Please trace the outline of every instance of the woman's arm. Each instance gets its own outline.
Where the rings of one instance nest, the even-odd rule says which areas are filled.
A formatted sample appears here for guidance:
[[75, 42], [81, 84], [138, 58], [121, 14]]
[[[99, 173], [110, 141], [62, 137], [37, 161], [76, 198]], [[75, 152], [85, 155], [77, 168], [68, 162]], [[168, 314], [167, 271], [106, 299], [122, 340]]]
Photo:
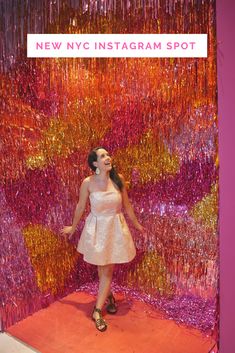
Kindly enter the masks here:
[[140, 231], [144, 231], [144, 227], [140, 224], [136, 216], [132, 205], [129, 199], [125, 183], [125, 181], [124, 177], [120, 174], [119, 175], [123, 183], [122, 195], [123, 205], [125, 209], [128, 216], [132, 222], [135, 228]]
[[70, 236], [72, 236], [76, 229], [76, 227], [80, 220], [84, 212], [89, 194], [89, 189], [88, 191], [89, 183], [89, 177], [85, 178], [87, 179], [84, 179], [81, 185], [80, 189], [79, 198], [79, 202], [77, 203], [74, 215], [72, 224], [71, 226], [67, 226], [62, 229], [61, 232], [64, 236], [66, 234], [70, 234]]

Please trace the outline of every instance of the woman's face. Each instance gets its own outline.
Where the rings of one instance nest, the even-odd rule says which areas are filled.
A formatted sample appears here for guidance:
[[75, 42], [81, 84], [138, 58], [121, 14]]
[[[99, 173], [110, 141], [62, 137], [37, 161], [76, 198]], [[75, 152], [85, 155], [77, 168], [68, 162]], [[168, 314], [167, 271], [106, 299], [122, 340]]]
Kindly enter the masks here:
[[104, 149], [99, 149], [96, 151], [97, 157], [97, 162], [92, 163], [102, 171], [110, 171], [112, 168], [112, 161], [110, 156], [108, 152]]

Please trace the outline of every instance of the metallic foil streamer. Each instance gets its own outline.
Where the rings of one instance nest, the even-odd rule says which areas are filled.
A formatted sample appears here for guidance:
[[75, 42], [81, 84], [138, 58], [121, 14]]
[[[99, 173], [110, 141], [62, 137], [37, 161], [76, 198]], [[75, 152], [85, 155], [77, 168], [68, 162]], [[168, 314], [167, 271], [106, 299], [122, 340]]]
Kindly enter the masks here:
[[[78, 253], [73, 248], [70, 244], [65, 244], [56, 234], [40, 225], [31, 225], [23, 228], [23, 235], [25, 242], [36, 277], [37, 284], [40, 290], [44, 293], [51, 292], [54, 294], [65, 287], [66, 279], [71, 271], [73, 269], [78, 257]], [[46, 262], [44, 261], [45, 257], [48, 258]]]
[[[80, 182], [90, 173], [86, 160], [89, 149], [101, 144], [109, 150], [118, 169], [126, 178], [130, 197], [140, 221], [146, 227], [148, 236], [146, 240], [130, 225], [137, 249], [137, 257], [130, 263], [116, 267], [114, 287], [139, 300], [143, 300], [162, 311], [170, 318], [216, 336], [218, 324], [218, 128], [217, 119], [215, 1], [175, 0], [170, 1], [158, 0], [140, 2], [120, 1], [51, 1], [47, 3], [40, 1], [11, 0], [2, 2], [0, 9], [2, 24], [0, 54], [0, 163], [2, 254], [1, 280], [1, 322], [5, 328], [77, 288], [96, 292], [97, 287], [94, 281], [97, 277], [96, 268], [83, 262], [74, 249], [84, 223], [83, 219], [71, 244], [59, 238], [59, 230], [63, 225], [70, 224], [79, 193]], [[26, 58], [26, 33], [208, 33], [208, 58], [111, 58], [32, 59]]]
[[190, 213], [194, 218], [195, 220], [200, 221], [207, 227], [211, 228], [214, 234], [216, 234], [216, 232], [218, 225], [218, 183], [213, 185], [212, 184], [212, 189], [210, 194], [206, 196], [193, 207]]

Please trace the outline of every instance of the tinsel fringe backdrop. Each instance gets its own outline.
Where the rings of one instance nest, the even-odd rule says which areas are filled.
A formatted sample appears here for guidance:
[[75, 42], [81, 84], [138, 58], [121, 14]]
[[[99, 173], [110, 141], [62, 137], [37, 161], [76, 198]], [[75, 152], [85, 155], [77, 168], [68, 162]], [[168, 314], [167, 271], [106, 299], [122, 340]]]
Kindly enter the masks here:
[[[93, 293], [97, 288], [96, 267], [83, 262], [75, 247], [84, 223], [84, 217], [79, 226], [74, 241], [69, 243], [59, 237], [59, 228], [71, 223], [82, 179], [91, 173], [87, 165], [87, 153], [98, 144], [110, 150], [117, 168], [126, 178], [130, 197], [140, 221], [148, 230], [148, 239], [144, 242], [142, 236], [130, 225], [137, 249], [137, 257], [130, 263], [117, 266], [114, 275], [114, 286], [130, 296], [137, 297], [160, 309], [170, 318], [213, 335], [218, 327], [218, 137], [217, 110], [216, 57], [215, 0], [146, 0], [54, 1], [38, 0], [33, 1], [11, 0], [1, 2], [0, 65], [1, 116], [0, 167], [1, 236], [0, 241], [1, 263], [0, 293], [1, 307], [1, 322], [3, 329], [72, 291], [85, 289]], [[84, 58], [28, 59], [26, 53], [26, 33], [208, 33], [208, 58]]]

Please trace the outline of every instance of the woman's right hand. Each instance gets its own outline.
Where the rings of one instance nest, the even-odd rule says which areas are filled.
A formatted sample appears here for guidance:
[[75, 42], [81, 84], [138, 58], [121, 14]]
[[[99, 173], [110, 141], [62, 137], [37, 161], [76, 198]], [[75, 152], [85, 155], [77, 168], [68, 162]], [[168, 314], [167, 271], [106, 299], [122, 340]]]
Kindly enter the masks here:
[[60, 232], [63, 237], [66, 237], [68, 234], [68, 239], [71, 239], [72, 235], [74, 234], [75, 230], [72, 226], [65, 226]]

